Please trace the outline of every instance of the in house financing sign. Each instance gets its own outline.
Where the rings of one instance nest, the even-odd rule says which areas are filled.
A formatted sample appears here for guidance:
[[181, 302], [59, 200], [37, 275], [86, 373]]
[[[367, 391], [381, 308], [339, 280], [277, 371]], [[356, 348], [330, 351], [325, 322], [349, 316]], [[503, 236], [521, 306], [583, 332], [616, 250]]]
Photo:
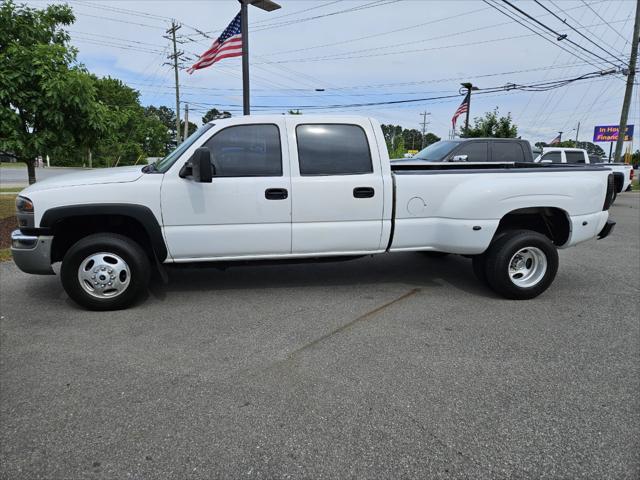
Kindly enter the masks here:
[[[618, 139], [619, 129], [619, 125], [612, 125], [608, 126], [596, 126], [594, 130], [593, 142], [616, 142]], [[627, 125], [626, 128], [624, 141], [632, 141], [633, 139], [634, 125]]]

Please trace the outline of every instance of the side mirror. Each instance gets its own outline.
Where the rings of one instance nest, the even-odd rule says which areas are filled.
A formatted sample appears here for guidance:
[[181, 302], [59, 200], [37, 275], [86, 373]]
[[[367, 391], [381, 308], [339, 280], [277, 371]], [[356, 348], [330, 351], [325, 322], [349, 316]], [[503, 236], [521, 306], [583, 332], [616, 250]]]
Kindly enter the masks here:
[[212, 180], [214, 172], [211, 161], [211, 154], [209, 149], [204, 147], [199, 147], [195, 152], [191, 158], [184, 164], [179, 173], [180, 178], [184, 178], [191, 176], [194, 181], [201, 183], [212, 183]]
[[454, 155], [451, 160], [453, 162], [466, 162], [468, 159], [468, 155]]

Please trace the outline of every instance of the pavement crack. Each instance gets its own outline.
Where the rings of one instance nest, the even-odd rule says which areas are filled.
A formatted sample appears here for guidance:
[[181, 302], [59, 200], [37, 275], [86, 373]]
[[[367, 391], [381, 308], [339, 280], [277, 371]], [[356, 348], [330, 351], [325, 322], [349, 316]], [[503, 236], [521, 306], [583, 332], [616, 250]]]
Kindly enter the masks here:
[[414, 295], [420, 291], [420, 288], [414, 288], [406, 293], [371, 310], [349, 322], [308, 343], [297, 349], [287, 355], [287, 360], [290, 360], [299, 354], [317, 345], [334, 336], [350, 329], [357, 324], [373, 317], [385, 309]]

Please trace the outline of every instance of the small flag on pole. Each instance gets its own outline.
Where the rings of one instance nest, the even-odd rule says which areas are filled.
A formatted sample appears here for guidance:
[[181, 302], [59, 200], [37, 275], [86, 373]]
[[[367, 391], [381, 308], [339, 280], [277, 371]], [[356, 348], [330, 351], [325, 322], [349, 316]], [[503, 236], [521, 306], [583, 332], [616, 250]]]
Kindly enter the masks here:
[[462, 114], [467, 112], [469, 108], [470, 94], [470, 92], [468, 92], [464, 99], [454, 114], [452, 118], [452, 126], [455, 132], [456, 123], [458, 118], [461, 114]]
[[236, 16], [219, 37], [214, 42], [209, 49], [202, 54], [194, 65], [187, 70], [190, 75], [196, 70], [206, 68], [219, 61], [226, 58], [241, 56], [242, 50], [241, 13], [238, 13]]
[[550, 145], [559, 144], [561, 140], [560, 137], [560, 135], [558, 135], [548, 144]]

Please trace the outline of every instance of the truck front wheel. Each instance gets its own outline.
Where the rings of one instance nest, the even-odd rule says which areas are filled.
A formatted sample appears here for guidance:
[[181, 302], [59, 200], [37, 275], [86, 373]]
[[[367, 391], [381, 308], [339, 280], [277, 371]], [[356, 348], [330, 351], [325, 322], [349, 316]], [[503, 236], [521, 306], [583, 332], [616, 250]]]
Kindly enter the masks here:
[[547, 237], [537, 232], [526, 230], [513, 230], [502, 235], [493, 243], [485, 254], [484, 266], [487, 282], [494, 291], [504, 297], [511, 299], [531, 299], [543, 293], [552, 283], [556, 275], [559, 261], [556, 247]]
[[91, 310], [114, 310], [128, 307], [147, 290], [150, 274], [150, 263], [147, 255], [138, 243], [123, 235], [108, 233], [100, 233], [88, 236], [78, 241], [68, 250], [63, 259], [61, 269], [61, 278], [63, 286], [70, 298], [80, 305]]

